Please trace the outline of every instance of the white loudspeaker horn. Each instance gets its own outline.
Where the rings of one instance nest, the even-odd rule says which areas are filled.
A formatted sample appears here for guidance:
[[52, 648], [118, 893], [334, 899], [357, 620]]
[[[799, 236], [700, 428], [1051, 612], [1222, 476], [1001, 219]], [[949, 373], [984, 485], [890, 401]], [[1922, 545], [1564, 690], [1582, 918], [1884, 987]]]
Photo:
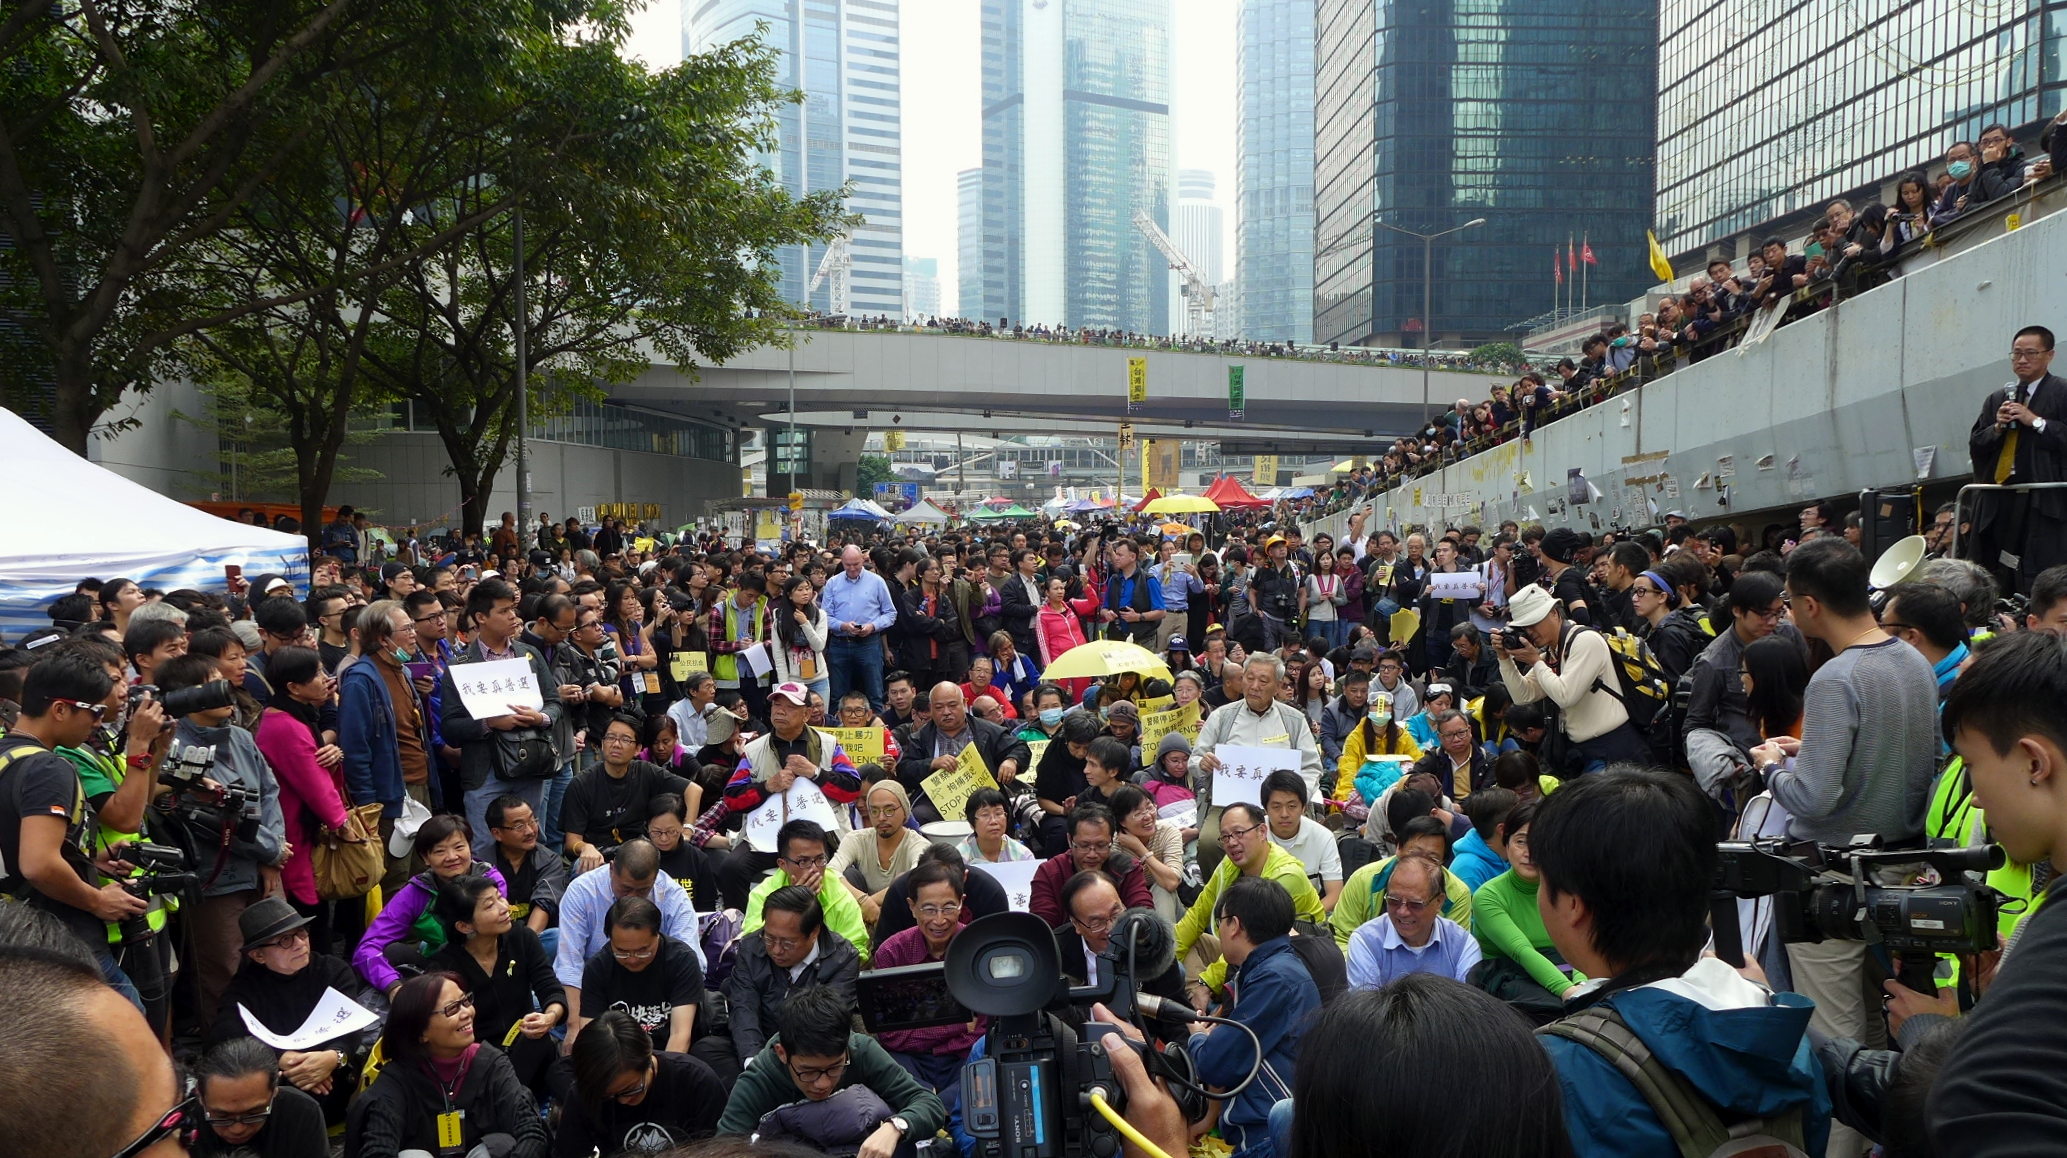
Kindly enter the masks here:
[[1875, 562], [1869, 575], [1869, 587], [1876, 590], [1886, 589], [1906, 580], [1922, 562], [1927, 550], [1926, 539], [1921, 535], [1913, 535], [1899, 541], [1887, 549]]

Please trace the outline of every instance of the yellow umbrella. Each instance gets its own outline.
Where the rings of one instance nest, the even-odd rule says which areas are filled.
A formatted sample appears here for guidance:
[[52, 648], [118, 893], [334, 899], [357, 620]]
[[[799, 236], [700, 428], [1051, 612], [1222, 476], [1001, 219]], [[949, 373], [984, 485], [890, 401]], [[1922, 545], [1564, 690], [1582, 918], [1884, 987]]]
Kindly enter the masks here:
[[1221, 511], [1220, 506], [1212, 500], [1199, 495], [1170, 494], [1151, 500], [1143, 509], [1145, 513], [1156, 514], [1212, 513]]
[[1048, 681], [1082, 678], [1100, 678], [1129, 671], [1164, 680], [1173, 680], [1172, 674], [1166, 663], [1152, 652], [1130, 641], [1097, 640], [1071, 649], [1060, 656], [1041, 674], [1041, 680]]
[[1159, 532], [1166, 535], [1187, 535], [1195, 529], [1182, 523], [1169, 522], [1162, 524], [1157, 528]]

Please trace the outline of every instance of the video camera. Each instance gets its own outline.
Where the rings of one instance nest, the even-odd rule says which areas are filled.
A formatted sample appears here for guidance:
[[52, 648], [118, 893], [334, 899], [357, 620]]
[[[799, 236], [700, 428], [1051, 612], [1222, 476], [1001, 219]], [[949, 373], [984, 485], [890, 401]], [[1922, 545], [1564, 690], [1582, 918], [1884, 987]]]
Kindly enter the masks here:
[[1119, 1041], [1140, 1054], [1151, 1076], [1164, 1078], [1189, 1121], [1205, 1118], [1207, 1097], [1232, 1098], [1248, 1084], [1213, 1095], [1198, 1085], [1190, 1055], [1175, 1042], [1158, 1048], [1128, 1039], [1113, 1026], [1087, 1041], [1052, 1014], [1097, 1001], [1153, 1039], [1152, 1022], [1205, 1020], [1186, 1006], [1139, 992], [1139, 983], [1167, 972], [1174, 959], [1174, 933], [1152, 910], [1128, 910], [1115, 923], [1107, 950], [1099, 955], [1096, 983], [1072, 988], [1064, 975], [1053, 931], [1040, 918], [1021, 912], [996, 913], [972, 922], [953, 938], [943, 962], [861, 973], [857, 997], [869, 1032], [965, 1023], [978, 1013], [991, 1018], [982, 1056], [967, 1063], [960, 1076], [963, 1124], [985, 1158], [1117, 1158], [1121, 1135], [1092, 1105], [1096, 1093], [1117, 1113], [1124, 1111], [1124, 1095], [1113, 1075], [1107, 1048]]
[[[125, 891], [142, 900], [183, 893], [197, 883], [199, 878], [189, 870], [189, 861], [184, 852], [174, 847], [142, 841], [136, 841], [114, 847], [117, 858], [136, 867], [137, 872], [119, 882]], [[141, 945], [156, 936], [145, 914], [127, 918], [118, 923], [121, 944], [125, 946]]]
[[[1877, 837], [1865, 837], [1846, 847], [1764, 840], [1720, 843], [1712, 920], [1718, 957], [1741, 966], [1743, 955], [1735, 900], [1774, 896], [1774, 928], [1784, 943], [1842, 940], [1879, 944], [1902, 958], [1898, 977], [1906, 987], [1925, 993], [1935, 992], [1933, 973], [1937, 954], [1974, 954], [1997, 947], [1997, 914], [2000, 894], [1973, 876], [2003, 866], [2006, 856], [1999, 845], [1951, 849], [1880, 849]], [[1872, 870], [1917, 865], [1932, 870], [1914, 885], [1873, 884]]]
[[184, 745], [170, 748], [158, 777], [174, 791], [164, 804], [169, 814], [206, 837], [201, 843], [226, 843], [233, 836], [248, 843], [257, 839], [262, 814], [257, 792], [234, 785], [214, 783], [209, 776], [217, 760], [214, 746]]

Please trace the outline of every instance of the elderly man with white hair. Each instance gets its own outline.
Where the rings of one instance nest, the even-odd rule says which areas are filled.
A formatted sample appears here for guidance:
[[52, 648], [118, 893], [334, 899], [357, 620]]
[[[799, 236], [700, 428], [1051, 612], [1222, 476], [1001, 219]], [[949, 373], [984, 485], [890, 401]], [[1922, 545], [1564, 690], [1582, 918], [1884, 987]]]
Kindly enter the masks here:
[[1199, 794], [1202, 813], [1197, 855], [1201, 870], [1210, 874], [1221, 859], [1219, 836], [1220, 805], [1210, 801], [1210, 777], [1223, 763], [1216, 750], [1229, 746], [1291, 749], [1299, 753], [1298, 771], [1308, 785], [1309, 799], [1319, 798], [1320, 750], [1305, 716], [1298, 708], [1276, 697], [1287, 673], [1283, 661], [1269, 652], [1250, 655], [1242, 669], [1242, 698], [1208, 714], [1192, 750], [1192, 764], [1208, 777], [1208, 790]]

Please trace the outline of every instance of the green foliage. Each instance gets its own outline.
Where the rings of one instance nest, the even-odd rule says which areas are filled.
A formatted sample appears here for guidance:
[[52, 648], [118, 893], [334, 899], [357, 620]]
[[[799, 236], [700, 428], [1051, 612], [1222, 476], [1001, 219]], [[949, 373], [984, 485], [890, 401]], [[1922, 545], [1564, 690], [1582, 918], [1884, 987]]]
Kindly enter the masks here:
[[857, 464], [855, 495], [862, 497], [873, 496], [875, 484], [897, 481], [890, 456], [863, 454]]
[[[197, 415], [174, 410], [173, 419], [187, 423], [215, 437], [220, 448], [215, 462], [197, 464], [188, 473], [198, 481], [187, 486], [188, 497], [203, 498], [215, 493], [233, 501], [296, 502], [300, 497], [298, 458], [288, 418], [270, 404], [270, 400], [235, 372], [221, 371], [218, 376], [199, 385], [205, 408]], [[364, 445], [379, 437], [387, 415], [379, 413], [359, 413], [344, 441], [345, 445]], [[344, 465], [349, 456], [339, 455], [332, 481], [342, 483], [370, 482], [384, 477], [375, 469]]]
[[1520, 346], [1513, 342], [1502, 341], [1483, 344], [1470, 351], [1470, 357], [1473, 361], [1492, 365], [1511, 366], [1524, 364], [1526, 360]]

